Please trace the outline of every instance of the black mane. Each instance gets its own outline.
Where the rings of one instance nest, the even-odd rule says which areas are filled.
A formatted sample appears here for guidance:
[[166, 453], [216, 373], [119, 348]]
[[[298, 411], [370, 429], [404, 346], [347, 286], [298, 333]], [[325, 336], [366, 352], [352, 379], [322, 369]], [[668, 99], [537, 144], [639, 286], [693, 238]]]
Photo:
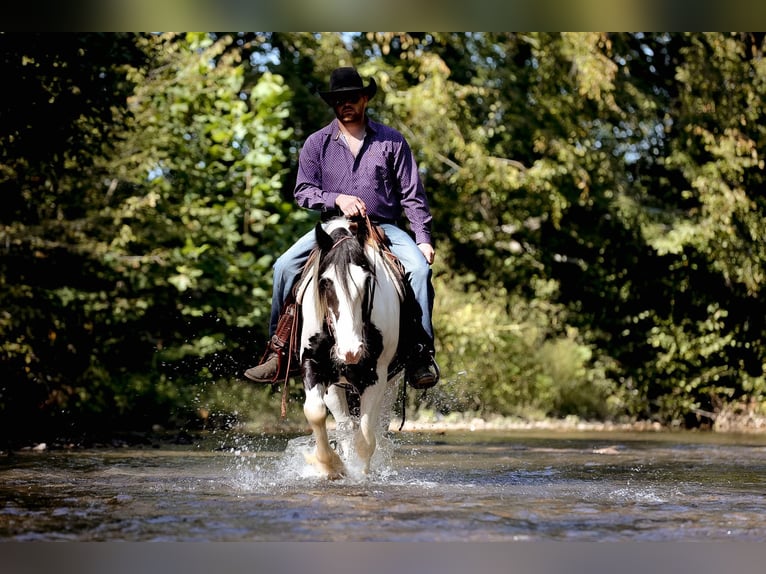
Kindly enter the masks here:
[[[318, 264], [318, 273], [320, 277], [329, 268], [337, 268], [338, 276], [351, 280], [350, 268], [354, 265], [358, 266], [368, 271], [372, 271], [369, 261], [365, 252], [364, 246], [367, 239], [366, 226], [351, 222], [348, 228], [342, 227], [335, 229], [328, 235], [318, 223], [316, 232], [318, 245], [320, 252]], [[339, 287], [349, 296], [349, 284], [345, 280]]]

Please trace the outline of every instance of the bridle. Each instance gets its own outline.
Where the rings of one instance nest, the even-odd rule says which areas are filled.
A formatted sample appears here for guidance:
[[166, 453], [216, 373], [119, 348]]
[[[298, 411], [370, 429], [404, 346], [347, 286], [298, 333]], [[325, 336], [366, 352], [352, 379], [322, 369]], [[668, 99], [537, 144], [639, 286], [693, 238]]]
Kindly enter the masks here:
[[[371, 319], [374, 302], [375, 292], [377, 282], [375, 272], [375, 261], [372, 261], [365, 279], [364, 294], [362, 302], [362, 318], [363, 324], [368, 324]], [[325, 320], [329, 332], [333, 339], [337, 341], [337, 334], [335, 328], [335, 322], [332, 318], [332, 312], [328, 305], [325, 314]], [[356, 238], [350, 235], [342, 237], [335, 242], [331, 248], [331, 250], [347, 240]], [[375, 257], [378, 257], [376, 252]]]

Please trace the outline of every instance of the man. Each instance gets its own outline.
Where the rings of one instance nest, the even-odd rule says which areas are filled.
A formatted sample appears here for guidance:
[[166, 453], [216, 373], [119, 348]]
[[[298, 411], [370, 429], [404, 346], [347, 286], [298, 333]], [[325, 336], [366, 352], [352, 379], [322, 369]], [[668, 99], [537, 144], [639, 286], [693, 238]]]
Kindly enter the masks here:
[[[336, 119], [307, 138], [299, 156], [299, 168], [294, 195], [299, 206], [321, 212], [323, 220], [342, 214], [349, 217], [368, 217], [373, 223], [381, 226], [390, 242], [390, 248], [403, 265], [411, 288], [410, 292], [420, 309], [414, 309], [416, 329], [424, 335], [406, 361], [405, 376], [410, 385], [416, 388], [430, 388], [438, 382], [438, 367], [434, 361], [433, 330], [431, 319], [433, 296], [430, 267], [435, 255], [431, 237], [431, 214], [415, 160], [408, 143], [399, 131], [369, 119], [366, 114], [367, 105], [378, 90], [374, 78], [365, 86], [357, 70], [342, 66], [331, 73], [328, 91], [318, 93], [333, 108]], [[302, 237], [275, 262], [269, 345], [261, 363], [245, 372], [245, 377], [256, 382], [275, 382], [285, 376], [285, 355], [295, 311], [292, 305], [285, 305], [314, 244], [314, 230]], [[403, 214], [408, 219], [413, 238], [396, 224]]]

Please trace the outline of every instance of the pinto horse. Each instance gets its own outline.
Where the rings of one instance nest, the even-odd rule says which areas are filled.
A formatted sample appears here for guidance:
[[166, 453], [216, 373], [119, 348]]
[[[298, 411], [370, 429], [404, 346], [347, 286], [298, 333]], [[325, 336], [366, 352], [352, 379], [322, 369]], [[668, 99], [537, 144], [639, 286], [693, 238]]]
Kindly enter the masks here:
[[401, 305], [405, 292], [402, 278], [395, 270], [379, 242], [371, 238], [372, 230], [368, 220], [352, 221], [342, 217], [337, 217], [324, 224], [318, 223], [315, 230], [316, 246], [301, 280], [301, 320], [299, 358], [305, 393], [304, 414], [311, 427], [315, 444], [314, 452], [305, 457], [322, 475], [330, 479], [337, 479], [347, 475], [346, 463], [330, 443], [326, 421], [329, 409], [336, 422], [338, 432], [347, 433], [347, 441], [341, 450], [348, 463], [354, 463], [364, 474], [368, 474], [379, 436], [390, 420], [391, 402], [387, 401], [398, 377], [389, 370], [396, 355], [399, 338]]

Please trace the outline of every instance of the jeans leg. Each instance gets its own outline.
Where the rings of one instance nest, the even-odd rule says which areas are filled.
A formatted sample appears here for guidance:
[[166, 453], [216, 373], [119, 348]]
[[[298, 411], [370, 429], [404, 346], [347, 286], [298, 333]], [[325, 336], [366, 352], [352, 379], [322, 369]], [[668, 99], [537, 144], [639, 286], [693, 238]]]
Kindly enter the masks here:
[[427, 335], [433, 340], [432, 314], [434, 293], [431, 280], [432, 276], [432, 271], [430, 266], [412, 238], [407, 232], [394, 225], [383, 223], [382, 227], [391, 243], [391, 249], [404, 266], [416, 299], [422, 311], [422, 325]]
[[274, 336], [284, 302], [287, 298], [302, 270], [315, 244], [315, 232], [313, 228], [299, 239], [285, 252], [276, 260], [273, 266], [273, 286], [271, 312], [269, 330], [269, 337]]

